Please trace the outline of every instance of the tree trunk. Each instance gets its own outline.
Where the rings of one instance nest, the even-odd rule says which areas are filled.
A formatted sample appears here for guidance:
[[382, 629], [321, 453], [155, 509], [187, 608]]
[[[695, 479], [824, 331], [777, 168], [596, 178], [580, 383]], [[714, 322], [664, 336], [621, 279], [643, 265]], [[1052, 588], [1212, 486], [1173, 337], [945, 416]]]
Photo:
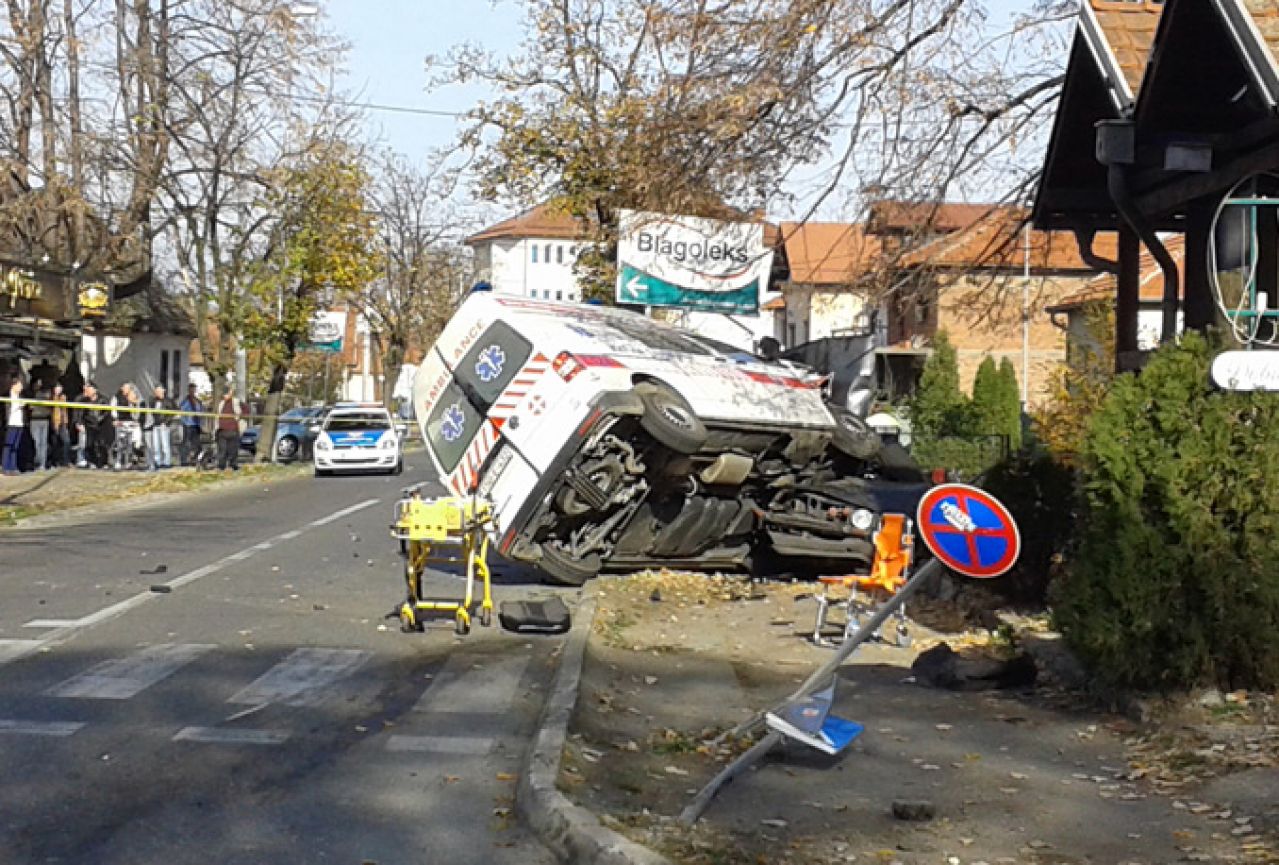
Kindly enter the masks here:
[[405, 340], [397, 334], [386, 334], [378, 333], [376, 339], [377, 345], [381, 358], [383, 377], [383, 388], [382, 401], [384, 406], [389, 410], [394, 410], [394, 394], [400, 375], [406, 351]]
[[276, 361], [273, 365], [260, 424], [255, 456], [256, 462], [270, 462], [275, 460], [274, 444], [283, 393], [287, 382], [287, 374], [291, 365], [293, 352], [289, 351], [286, 357]]

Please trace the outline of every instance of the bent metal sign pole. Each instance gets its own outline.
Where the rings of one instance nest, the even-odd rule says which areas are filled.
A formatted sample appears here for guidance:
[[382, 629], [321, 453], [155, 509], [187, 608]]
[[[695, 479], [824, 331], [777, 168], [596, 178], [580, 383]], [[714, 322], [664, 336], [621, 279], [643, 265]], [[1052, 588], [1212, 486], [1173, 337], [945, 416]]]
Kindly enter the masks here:
[[[861, 644], [867, 641], [921, 587], [946, 567], [975, 578], [991, 578], [1005, 573], [1015, 562], [1020, 552], [1020, 534], [1010, 513], [998, 500], [978, 488], [960, 484], [945, 484], [933, 488], [920, 500], [916, 516], [921, 536], [933, 555], [854, 635], [844, 642], [830, 659], [806, 679], [781, 705], [801, 700], [832, 684], [835, 672]], [[721, 789], [757, 762], [783, 740], [781, 733], [771, 730], [751, 748], [727, 766], [706, 785], [680, 814], [681, 822], [691, 825], [697, 821]], [[739, 735], [759, 726], [767, 713], [761, 712], [730, 735]]]

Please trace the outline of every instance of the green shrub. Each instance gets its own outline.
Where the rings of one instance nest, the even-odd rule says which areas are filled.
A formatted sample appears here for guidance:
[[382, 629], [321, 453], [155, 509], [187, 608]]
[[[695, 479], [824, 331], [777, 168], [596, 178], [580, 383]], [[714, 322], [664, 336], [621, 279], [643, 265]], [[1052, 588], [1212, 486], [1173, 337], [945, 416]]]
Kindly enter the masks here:
[[1019, 604], [1041, 608], [1046, 603], [1050, 580], [1059, 557], [1067, 547], [1073, 535], [1076, 502], [1074, 477], [1071, 471], [1045, 452], [1014, 454], [991, 469], [983, 486], [1006, 506], [1018, 525], [1023, 548], [1017, 562], [1007, 574], [990, 581], [990, 587], [1003, 598]]
[[1055, 618], [1063, 634], [1104, 685], [1163, 691], [1211, 683], [1232, 687], [1279, 687], [1279, 395], [1214, 393], [1208, 384], [1211, 353], [1206, 339], [1188, 333], [1181, 346], [1167, 346], [1156, 353], [1140, 376], [1119, 376], [1090, 423], [1079, 458], [1083, 488], [1079, 545], [1066, 575], [1053, 586]]

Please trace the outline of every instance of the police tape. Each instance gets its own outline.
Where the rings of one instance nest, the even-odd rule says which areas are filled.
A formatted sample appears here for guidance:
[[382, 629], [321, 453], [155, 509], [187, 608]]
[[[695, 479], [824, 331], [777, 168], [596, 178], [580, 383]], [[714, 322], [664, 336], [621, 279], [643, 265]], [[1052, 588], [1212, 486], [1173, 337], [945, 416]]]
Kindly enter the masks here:
[[273, 417], [278, 420], [283, 415], [267, 415], [244, 412], [232, 415], [219, 412], [200, 412], [185, 410], [157, 409], [140, 406], [72, 402], [68, 401], [41, 400], [22, 398], [0, 397], [0, 404], [18, 403], [25, 406], [31, 405], [80, 410], [118, 412], [134, 415], [147, 414], [202, 418], [233, 418], [237, 420], [263, 420]]

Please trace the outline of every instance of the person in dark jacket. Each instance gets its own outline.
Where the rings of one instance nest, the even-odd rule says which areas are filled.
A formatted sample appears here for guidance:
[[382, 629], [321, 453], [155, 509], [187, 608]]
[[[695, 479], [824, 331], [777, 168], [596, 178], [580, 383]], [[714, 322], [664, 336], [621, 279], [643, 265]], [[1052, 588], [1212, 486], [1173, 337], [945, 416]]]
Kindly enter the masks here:
[[[109, 448], [114, 439], [114, 426], [112, 422], [111, 412], [99, 409], [82, 408], [76, 410], [76, 426], [79, 438], [79, 458], [77, 465], [81, 468], [103, 468], [107, 462]], [[97, 406], [107, 406], [108, 402], [102, 395], [94, 382], [87, 382], [84, 386], [84, 391], [76, 401], [80, 403]]]

